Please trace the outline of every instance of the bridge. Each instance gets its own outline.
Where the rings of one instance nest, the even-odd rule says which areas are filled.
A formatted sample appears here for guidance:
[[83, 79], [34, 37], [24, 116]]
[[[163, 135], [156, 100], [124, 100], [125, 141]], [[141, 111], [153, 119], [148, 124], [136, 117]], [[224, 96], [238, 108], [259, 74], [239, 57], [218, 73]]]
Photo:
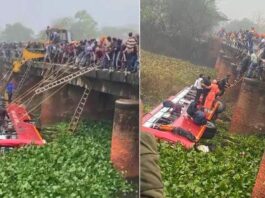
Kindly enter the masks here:
[[[113, 95], [119, 97], [135, 99], [138, 99], [139, 93], [139, 73], [131, 73], [116, 71], [96, 69], [83, 75], [68, 82], [70, 84], [76, 86], [86, 88], [89, 84], [91, 89], [104, 93]], [[52, 69], [53, 72], [58, 72], [57, 75], [61, 74], [68, 75], [75, 70], [78, 70], [78, 67], [73, 65], [52, 64], [37, 62], [31, 62], [31, 67], [30, 71], [29, 76], [40, 77], [38, 78], [43, 78], [43, 76], [47, 71]]]
[[[55, 64], [33, 61], [26, 63], [19, 74], [13, 74], [12, 78], [16, 80], [17, 91], [15, 94], [15, 101], [26, 105], [29, 110], [33, 108], [32, 112], [36, 113], [40, 112], [40, 116], [42, 125], [52, 124], [53, 123], [64, 120], [70, 120], [74, 114], [82, 114], [82, 118], [95, 119], [113, 119], [115, 105], [115, 101], [119, 99], [129, 99], [138, 100], [139, 96], [139, 72], [132, 73], [124, 71], [115, 71], [108, 69], [100, 69], [96, 66], [83, 67], [81, 68], [74, 65], [59, 64]], [[42, 85], [36, 88], [33, 87], [42, 82]], [[34, 89], [35, 90], [25, 96], [24, 95]], [[36, 108], [39, 104], [40, 108]], [[79, 119], [79, 115], [75, 115]]]

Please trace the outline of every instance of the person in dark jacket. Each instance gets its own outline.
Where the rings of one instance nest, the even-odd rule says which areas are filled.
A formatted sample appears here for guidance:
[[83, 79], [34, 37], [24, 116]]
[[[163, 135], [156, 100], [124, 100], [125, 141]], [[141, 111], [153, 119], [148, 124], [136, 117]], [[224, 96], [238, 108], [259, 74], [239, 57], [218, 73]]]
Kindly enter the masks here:
[[198, 102], [194, 101], [193, 102], [192, 101], [187, 109], [187, 112], [189, 116], [193, 118], [195, 114], [195, 113], [198, 109], [197, 108], [197, 103]]
[[6, 116], [8, 118], [9, 117], [6, 110], [2, 107], [0, 107], [0, 125], [1, 127], [4, 123]]
[[203, 91], [202, 95], [203, 95], [202, 103], [204, 106], [205, 100], [210, 90], [208, 87], [211, 85], [211, 77], [209, 76], [205, 77], [203, 79], [203, 83], [204, 87], [203, 85]]
[[229, 80], [230, 80], [230, 76], [232, 75], [228, 74], [227, 75], [224, 79], [223, 79], [217, 82], [218, 86], [219, 90], [220, 88], [220, 94], [219, 92], [218, 96], [222, 96], [224, 94], [226, 87], [227, 89], [230, 85]]

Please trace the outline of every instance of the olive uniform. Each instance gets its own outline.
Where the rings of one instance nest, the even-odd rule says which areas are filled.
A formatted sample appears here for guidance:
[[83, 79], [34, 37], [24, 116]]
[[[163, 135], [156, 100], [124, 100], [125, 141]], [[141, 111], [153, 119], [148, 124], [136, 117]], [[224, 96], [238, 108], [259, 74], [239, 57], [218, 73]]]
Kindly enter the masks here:
[[163, 185], [160, 170], [160, 168], [158, 164], [159, 156], [157, 150], [157, 144], [155, 139], [152, 135], [147, 133], [141, 132], [140, 150], [141, 160], [141, 197], [144, 198], [163, 198]]

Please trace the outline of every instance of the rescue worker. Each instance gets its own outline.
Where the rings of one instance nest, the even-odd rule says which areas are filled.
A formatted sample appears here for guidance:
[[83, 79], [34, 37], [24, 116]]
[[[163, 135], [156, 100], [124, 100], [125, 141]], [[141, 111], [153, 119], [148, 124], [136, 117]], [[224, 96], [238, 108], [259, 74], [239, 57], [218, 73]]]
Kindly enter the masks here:
[[203, 74], [200, 74], [198, 79], [195, 81], [194, 86], [195, 87], [197, 92], [196, 91], [195, 102], [198, 102], [200, 98], [201, 94], [202, 96], [203, 88], [202, 84], [203, 80]]
[[[141, 168], [140, 177], [141, 180], [140, 185], [140, 197], [143, 198], [163, 198], [163, 184], [158, 159], [159, 161], [159, 156], [157, 148], [157, 143], [155, 137], [152, 135], [147, 133], [141, 132], [140, 135], [141, 136], [140, 141], [140, 158], [141, 156], [140, 164]], [[141, 101], [140, 102], [140, 119], [141, 117], [142, 119], [143, 111], [143, 105]]]
[[231, 76], [230, 74], [227, 74], [225, 78], [217, 82], [219, 90], [220, 90], [220, 94], [219, 92], [218, 96], [222, 96], [224, 94], [226, 87], [227, 89], [230, 85], [229, 80]]
[[156, 140], [153, 135], [147, 133], [141, 132], [140, 146], [141, 168], [141, 173], [140, 177], [141, 179], [140, 186], [141, 184], [140, 190], [141, 198], [163, 198], [163, 185], [162, 181], [161, 172], [158, 161], [159, 160], [159, 156], [157, 148], [157, 144]]
[[206, 103], [205, 102], [205, 100], [210, 90], [208, 87], [211, 85], [211, 77], [209, 76], [205, 77], [203, 79], [203, 91], [202, 96], [203, 94], [202, 104]]
[[195, 113], [198, 109], [197, 108], [197, 102], [196, 101], [192, 101], [188, 107], [187, 110], [187, 114], [191, 117], [193, 118], [195, 114]]
[[217, 82], [218, 81], [214, 79], [211, 84], [208, 88], [210, 88], [210, 90], [206, 98], [204, 106], [206, 112], [209, 112], [211, 110], [213, 103], [216, 98], [217, 94], [220, 92]]

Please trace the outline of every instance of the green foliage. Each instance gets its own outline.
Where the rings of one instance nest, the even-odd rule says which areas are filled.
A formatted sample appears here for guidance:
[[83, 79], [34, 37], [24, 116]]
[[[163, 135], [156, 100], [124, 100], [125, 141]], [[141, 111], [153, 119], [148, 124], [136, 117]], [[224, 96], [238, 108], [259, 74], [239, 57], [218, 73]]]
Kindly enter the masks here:
[[[79, 129], [78, 134], [72, 135], [66, 132], [67, 124], [61, 124], [55, 127], [57, 131], [58, 135], [53, 137], [53, 141], [44, 146], [40, 147], [31, 146], [10, 152], [4, 155], [0, 156], [0, 197], [78, 197], [117, 197], [117, 195], [125, 194], [132, 191], [132, 186], [125, 182], [121, 175], [113, 168], [110, 159], [111, 124], [106, 123], [84, 123]], [[46, 133], [46, 136], [51, 136]]]
[[214, 139], [205, 141], [204, 142], [210, 143], [216, 145], [216, 151], [209, 153], [200, 153], [194, 150], [187, 151], [181, 145], [172, 145], [165, 143], [159, 144], [160, 160], [165, 193], [166, 197], [181, 197], [185, 198], [194, 197], [200, 198], [213, 197], [219, 198], [228, 197], [250, 197], [254, 185], [255, 179], [259, 166], [262, 154], [264, 151], [265, 143], [265, 139], [254, 135], [250, 136], [229, 135], [225, 126], [219, 124], [219, 134]]
[[151, 33], [144, 26], [151, 26], [156, 29], [162, 33], [173, 37], [177, 35], [182, 37], [191, 39], [191, 40], [200, 38], [204, 33], [208, 33], [216, 25], [221, 21], [226, 19], [222, 14], [218, 12], [215, 0], [192, 0], [188, 1], [184, 0], [142, 0], [141, 3], [141, 25], [144, 31], [143, 34], [149, 35], [147, 34]]
[[78, 40], [85, 39], [93, 37], [95, 37], [97, 32], [97, 24], [95, 20], [84, 10], [80, 11], [78, 11], [75, 15], [76, 22], [73, 25], [72, 23], [71, 31], [73, 32], [74, 38], [77, 38]]
[[141, 51], [141, 91], [142, 97], [144, 104], [148, 104], [149, 106], [153, 106], [171, 95], [174, 95], [184, 87], [192, 85], [200, 73], [202, 73], [206, 75], [215, 76], [215, 72], [214, 69], [209, 68], [201, 66], [196, 66], [188, 62], [177, 59], [171, 58], [164, 56], [156, 55], [145, 51]]
[[97, 24], [95, 20], [84, 10], [81, 10], [76, 13], [74, 17], [66, 17], [60, 18], [54, 21], [52, 27], [55, 27], [67, 29], [73, 34], [73, 38], [76, 40], [88, 39], [89, 38], [94, 37], [96, 36], [98, 32], [97, 28]]
[[18, 42], [23, 41], [27, 41], [31, 40], [34, 33], [32, 29], [26, 27], [20, 23], [16, 23], [12, 24], [7, 24], [5, 28], [1, 33], [1, 40], [9, 42], [14, 42], [14, 41]]

